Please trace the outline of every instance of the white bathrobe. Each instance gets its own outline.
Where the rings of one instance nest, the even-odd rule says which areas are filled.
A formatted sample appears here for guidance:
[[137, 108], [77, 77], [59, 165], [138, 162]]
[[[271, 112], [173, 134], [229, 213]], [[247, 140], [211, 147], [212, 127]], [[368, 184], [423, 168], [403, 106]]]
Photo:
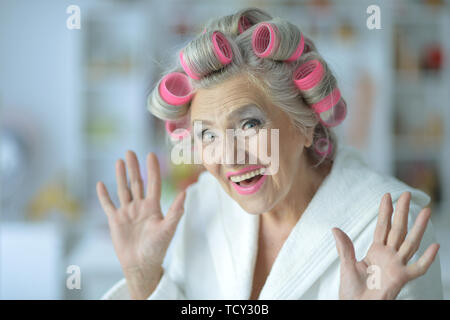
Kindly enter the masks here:
[[[336, 226], [345, 231], [353, 241], [358, 260], [364, 257], [372, 242], [380, 203], [383, 194], [390, 192], [393, 200], [394, 210], [400, 194], [408, 190], [412, 194], [408, 227], [410, 230], [420, 210], [429, 203], [430, 199], [424, 192], [413, 188], [398, 180], [369, 168], [355, 148], [348, 146], [339, 146], [331, 172], [325, 179], [283, 245], [260, 293], [259, 299], [337, 299], [340, 280], [340, 263], [331, 229]], [[218, 181], [209, 172], [203, 172], [196, 183], [188, 188], [184, 213], [171, 244], [164, 265], [164, 273], [157, 287], [147, 299], [249, 299], [251, 293], [258, 241], [259, 216], [247, 213], [224, 191]], [[425, 275], [408, 283], [396, 299], [442, 299], [443, 295], [439, 257], [437, 256], [433, 264]], [[125, 282], [122, 278], [101, 299], [131, 299]], [[416, 261], [428, 246], [436, 241], [430, 221], [420, 247], [409, 263]]]

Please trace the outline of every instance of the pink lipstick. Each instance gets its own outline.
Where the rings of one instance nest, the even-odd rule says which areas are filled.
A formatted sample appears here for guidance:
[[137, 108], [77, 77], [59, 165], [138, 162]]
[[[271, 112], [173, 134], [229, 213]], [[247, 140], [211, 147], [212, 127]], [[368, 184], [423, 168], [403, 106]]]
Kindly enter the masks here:
[[[264, 166], [260, 165], [253, 165], [234, 172], [227, 172], [226, 175], [235, 189], [239, 194], [247, 195], [256, 193], [262, 186], [267, 177], [263, 172], [245, 179], [242, 177], [236, 179], [236, 175], [237, 176], [242, 176], [249, 172], [264, 168]], [[235, 177], [233, 180], [236, 181], [232, 181], [231, 177]]]

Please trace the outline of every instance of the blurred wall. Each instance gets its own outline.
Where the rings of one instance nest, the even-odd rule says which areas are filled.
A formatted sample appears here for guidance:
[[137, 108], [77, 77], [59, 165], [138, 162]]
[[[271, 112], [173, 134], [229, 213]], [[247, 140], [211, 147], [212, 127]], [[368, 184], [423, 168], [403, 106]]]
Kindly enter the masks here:
[[[229, 14], [242, 7], [258, 6], [295, 23], [313, 40], [335, 73], [344, 96], [349, 104], [349, 114], [344, 124], [336, 129], [340, 142], [355, 145], [374, 169], [408, 179], [430, 194], [435, 208], [433, 217], [441, 247], [444, 283], [450, 291], [449, 246], [450, 169], [446, 161], [450, 155], [450, 107], [439, 101], [449, 101], [450, 75], [448, 57], [450, 46], [446, 33], [450, 25], [449, 2], [441, 1], [363, 1], [211, 1], [41, 0], [37, 1], [7, 0], [0, 3], [0, 129], [15, 128], [24, 136], [26, 153], [12, 153], [11, 145], [1, 144], [10, 151], [0, 153], [1, 165], [10, 164], [12, 179], [2, 172], [0, 215], [0, 298], [96, 299], [123, 275], [113, 250], [105, 218], [96, 198], [95, 181], [104, 181], [116, 202], [114, 162], [129, 149], [136, 151], [141, 162], [149, 151], [156, 151], [161, 163], [164, 182], [162, 208], [167, 208], [177, 190], [196, 180], [197, 171], [187, 167], [172, 167], [164, 140], [164, 125], [145, 110], [146, 96], [165, 70], [165, 66], [176, 59], [176, 54], [201, 28], [210, 17]], [[440, 40], [444, 56], [438, 73], [419, 64], [430, 34]], [[413, 130], [396, 132], [399, 127], [413, 128], [398, 110], [407, 110], [412, 124], [431, 114], [430, 104], [438, 106], [435, 120], [418, 135]], [[366, 26], [367, 6], [375, 3], [382, 8], [382, 30], [369, 30]], [[80, 265], [83, 277], [81, 290], [67, 290], [67, 267], [71, 265]], [[81, 8], [81, 30], [70, 30], [66, 27], [67, 7], [74, 4]], [[411, 29], [416, 41], [409, 42], [406, 36]], [[426, 149], [417, 137], [430, 142]], [[1, 141], [6, 141], [6, 131], [2, 131]], [[413, 161], [411, 165], [403, 164], [403, 160]], [[397, 35], [397, 25], [404, 28]], [[32, 272], [25, 266], [34, 266]]]

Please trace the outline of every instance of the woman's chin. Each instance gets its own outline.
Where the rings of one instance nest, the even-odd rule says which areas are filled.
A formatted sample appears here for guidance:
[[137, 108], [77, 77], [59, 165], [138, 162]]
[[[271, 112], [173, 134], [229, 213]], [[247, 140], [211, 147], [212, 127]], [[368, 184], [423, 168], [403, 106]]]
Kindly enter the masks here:
[[[240, 207], [248, 213], [252, 215], [256, 215], [261, 214], [268, 211], [270, 207], [267, 202], [267, 182], [262, 184], [256, 189], [251, 189], [247, 190], [241, 186], [241, 188], [233, 186], [233, 182], [229, 181], [223, 182], [223, 184], [229, 184], [226, 186], [224, 186], [228, 194], [238, 203]], [[266, 175], [263, 180], [262, 183], [266, 179]]]

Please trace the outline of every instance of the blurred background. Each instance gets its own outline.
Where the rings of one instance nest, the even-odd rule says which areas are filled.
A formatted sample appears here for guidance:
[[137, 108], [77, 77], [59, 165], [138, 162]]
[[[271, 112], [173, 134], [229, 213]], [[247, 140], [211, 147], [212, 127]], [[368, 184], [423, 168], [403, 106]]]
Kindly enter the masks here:
[[[172, 165], [162, 122], [150, 115], [146, 108], [146, 96], [163, 74], [164, 68], [177, 59], [176, 53], [198, 33], [209, 18], [230, 14], [243, 7], [254, 6], [267, 10], [271, 15], [287, 18], [312, 39], [335, 73], [349, 108], [348, 118], [335, 130], [341, 142], [357, 147], [372, 166], [426, 192], [432, 199], [432, 219], [441, 248], [440, 253], [445, 298], [450, 299], [450, 130], [450, 3], [443, 0], [378, 1], [353, 0], [254, 1], [248, 0], [204, 1], [86, 0], [7, 0], [0, 3], [0, 256], [0, 299], [97, 299], [123, 276], [113, 250], [106, 219], [96, 197], [95, 187], [96, 181], [103, 181], [117, 204], [114, 164], [118, 158], [124, 158], [126, 150], [135, 150], [142, 165], [148, 152], [154, 151], [160, 159], [163, 179], [163, 208], [167, 208], [177, 191], [196, 180], [200, 167]], [[366, 10], [371, 5], [379, 5], [381, 29], [368, 29], [367, 21], [374, 13]], [[71, 5], [79, 6], [80, 29], [68, 29], [66, 22], [73, 13]], [[78, 266], [81, 273], [80, 289], [66, 284], [73, 273], [72, 265]]]

